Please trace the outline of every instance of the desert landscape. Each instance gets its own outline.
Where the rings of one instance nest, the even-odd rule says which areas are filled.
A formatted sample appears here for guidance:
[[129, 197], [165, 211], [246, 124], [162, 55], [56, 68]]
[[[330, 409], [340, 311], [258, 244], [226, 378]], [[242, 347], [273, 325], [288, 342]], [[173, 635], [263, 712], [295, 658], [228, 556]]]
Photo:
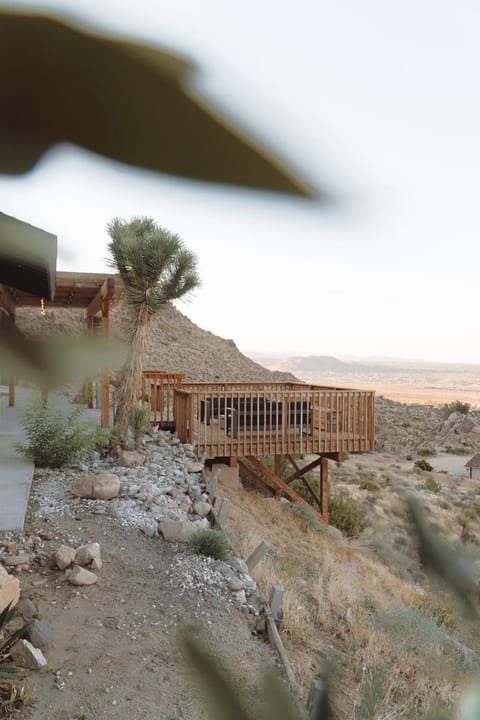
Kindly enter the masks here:
[[279, 372], [289, 372], [308, 383], [350, 388], [362, 388], [376, 391], [377, 395], [403, 403], [417, 403], [438, 406], [460, 399], [471, 404], [472, 408], [480, 408], [480, 365], [466, 364], [446, 364], [430, 362], [402, 360], [377, 361], [371, 360], [361, 360], [349, 361], [327, 356], [301, 356], [277, 358], [253, 354], [254, 359], [264, 363], [269, 369]]
[[[201, 638], [210, 656], [231, 668], [233, 691], [257, 718], [265, 716], [261, 678], [266, 667], [283, 676], [284, 670], [267, 639], [257, 592], [268, 598], [273, 585], [282, 584], [285, 592], [280, 631], [304, 704], [313, 678], [328, 678], [335, 718], [425, 720], [438, 708], [453, 714], [465, 682], [480, 665], [480, 647], [474, 621], [467, 618], [453, 593], [422, 566], [404, 496], [415, 492], [431, 522], [439, 526], [459, 553], [467, 552], [475, 574], [480, 563], [479, 479], [465, 468], [467, 460], [480, 450], [480, 413], [474, 409], [474, 370], [462, 372], [404, 368], [391, 370], [391, 386], [402, 376], [412, 376], [409, 388], [416, 402], [404, 403], [389, 399], [384, 384], [376, 401], [376, 453], [353, 453], [341, 463], [330, 461], [330, 526], [320, 522], [315, 515], [283, 498], [279, 503], [245, 476], [236, 481], [221, 477], [216, 493], [215, 508], [226, 498], [229, 503], [223, 526], [234, 553], [227, 562], [193, 554], [186, 544], [164, 530], [167, 524], [198, 523], [204, 510], [192, 509], [200, 500], [208, 511], [208, 492], [189, 464], [196, 461], [192, 447], [181, 445], [171, 433], [148, 433], [143, 437], [140, 467], [123, 467], [116, 455], [93, 453], [74, 468], [36, 471], [24, 533], [6, 533], [0, 539], [2, 565], [20, 580], [24, 602], [50, 628], [50, 639], [44, 647], [48, 665], [21, 678], [31, 694], [27, 703], [15, 703], [3, 712], [34, 719], [77, 720], [128, 718], [134, 720], [186, 720], [204, 716], [198, 683], [187, 671], [177, 632], [186, 627]], [[269, 380], [294, 375], [313, 381], [311, 371], [291, 362], [276, 365], [273, 372], [241, 354], [234, 344], [200, 329], [169, 305], [155, 323], [149, 364], [185, 371], [189, 377]], [[60, 570], [57, 558], [60, 546], [78, 549], [98, 542], [102, 562], [95, 583], [83, 588], [71, 584], [68, 569]], [[109, 472], [120, 477], [118, 497], [111, 500], [76, 498], [71, 485], [87, 474]], [[344, 386], [350, 376], [360, 386], [388, 376], [389, 370], [328, 369], [315, 381]], [[45, 319], [44, 332], [82, 332], [81, 317], [70, 311], [50, 312]], [[447, 387], [457, 400], [472, 401], [472, 412], [450, 412], [440, 406], [452, 396], [440, 394]], [[249, 574], [242, 563], [263, 541], [269, 545], [267, 556]], [[420, 377], [429, 377], [437, 392], [435, 405], [422, 401]], [[25, 333], [39, 328], [26, 310], [18, 318]], [[115, 313], [114, 332], [121, 332], [122, 313]], [[308, 456], [296, 460], [307, 465]], [[319, 482], [313, 472], [309, 482]]]

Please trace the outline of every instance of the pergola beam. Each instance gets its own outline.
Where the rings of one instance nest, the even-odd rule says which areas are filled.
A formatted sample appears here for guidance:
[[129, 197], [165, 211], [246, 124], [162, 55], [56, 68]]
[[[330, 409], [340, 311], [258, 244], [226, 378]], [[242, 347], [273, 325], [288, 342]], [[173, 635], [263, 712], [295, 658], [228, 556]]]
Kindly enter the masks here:
[[86, 309], [85, 312], [86, 317], [92, 317], [103, 308], [103, 302], [113, 299], [115, 295], [115, 282], [114, 278], [107, 278], [102, 284], [97, 293]]
[[15, 314], [16, 310], [16, 306], [15, 301], [11, 292], [4, 284], [0, 284], [0, 305], [10, 316]]

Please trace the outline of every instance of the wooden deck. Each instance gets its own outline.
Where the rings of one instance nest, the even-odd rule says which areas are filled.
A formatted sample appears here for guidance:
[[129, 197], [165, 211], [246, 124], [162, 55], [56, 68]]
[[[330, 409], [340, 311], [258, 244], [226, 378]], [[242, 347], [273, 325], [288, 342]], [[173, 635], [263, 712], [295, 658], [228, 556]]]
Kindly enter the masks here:
[[[185, 382], [183, 374], [149, 370], [143, 374], [142, 397], [151, 404], [151, 421], [160, 426], [174, 428], [182, 442], [195, 444], [197, 457], [218, 458], [238, 465], [267, 491], [278, 498], [284, 493], [294, 502], [312, 508], [290, 485], [296, 480], [302, 481], [323, 521], [328, 522], [328, 459], [341, 461], [347, 453], [372, 451], [374, 447], [374, 392], [294, 383], [197, 383]], [[308, 478], [308, 473], [316, 468], [320, 470], [319, 491], [314, 488]], [[297, 461], [298, 455], [317, 455], [307, 466], [300, 466]], [[287, 459], [294, 471], [282, 478], [282, 456]], [[273, 471], [263, 459], [267, 456], [274, 456]]]
[[205, 453], [210, 457], [224, 457], [310, 454], [353, 453], [374, 450], [374, 392], [316, 386], [293, 383], [183, 383], [175, 388], [175, 427], [182, 442], [196, 442], [199, 454]]

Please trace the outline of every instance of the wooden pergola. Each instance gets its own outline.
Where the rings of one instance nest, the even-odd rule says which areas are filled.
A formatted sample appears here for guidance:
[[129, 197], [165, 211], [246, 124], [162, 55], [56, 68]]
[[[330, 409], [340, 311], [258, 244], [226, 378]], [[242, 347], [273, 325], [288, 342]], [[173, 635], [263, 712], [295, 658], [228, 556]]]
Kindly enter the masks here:
[[[97, 314], [101, 313], [102, 330], [105, 337], [109, 336], [109, 316], [110, 308], [121, 300], [123, 291], [123, 285], [118, 275], [98, 273], [57, 272], [54, 294], [52, 299], [42, 297], [22, 289], [4, 284], [0, 284], [0, 310], [7, 315], [10, 326], [14, 328], [16, 309], [22, 307], [37, 307], [46, 311], [57, 308], [70, 309], [83, 309], [85, 314], [88, 335], [93, 335], [94, 329], [94, 319]], [[109, 377], [106, 370], [102, 377], [101, 421], [104, 426], [109, 425]], [[10, 377], [9, 386], [9, 406], [15, 405], [15, 379]], [[90, 393], [88, 403], [91, 408], [93, 399]]]

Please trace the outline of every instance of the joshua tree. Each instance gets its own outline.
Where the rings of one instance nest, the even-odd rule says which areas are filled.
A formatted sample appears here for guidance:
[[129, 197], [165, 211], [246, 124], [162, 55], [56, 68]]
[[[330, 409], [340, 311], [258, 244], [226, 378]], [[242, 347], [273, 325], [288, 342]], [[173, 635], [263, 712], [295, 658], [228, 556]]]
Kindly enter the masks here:
[[117, 390], [118, 396], [118, 406], [116, 420], [122, 440], [126, 437], [130, 415], [139, 398], [144, 355], [148, 342], [151, 323], [163, 304], [183, 296], [200, 285], [196, 256], [187, 249], [179, 236], [157, 225], [153, 219], [145, 217], [134, 217], [129, 222], [115, 217], [107, 226], [107, 231], [111, 238], [109, 245], [111, 256], [110, 264], [117, 269], [125, 286], [125, 301], [130, 311], [127, 330], [129, 343], [128, 356], [120, 374]]

